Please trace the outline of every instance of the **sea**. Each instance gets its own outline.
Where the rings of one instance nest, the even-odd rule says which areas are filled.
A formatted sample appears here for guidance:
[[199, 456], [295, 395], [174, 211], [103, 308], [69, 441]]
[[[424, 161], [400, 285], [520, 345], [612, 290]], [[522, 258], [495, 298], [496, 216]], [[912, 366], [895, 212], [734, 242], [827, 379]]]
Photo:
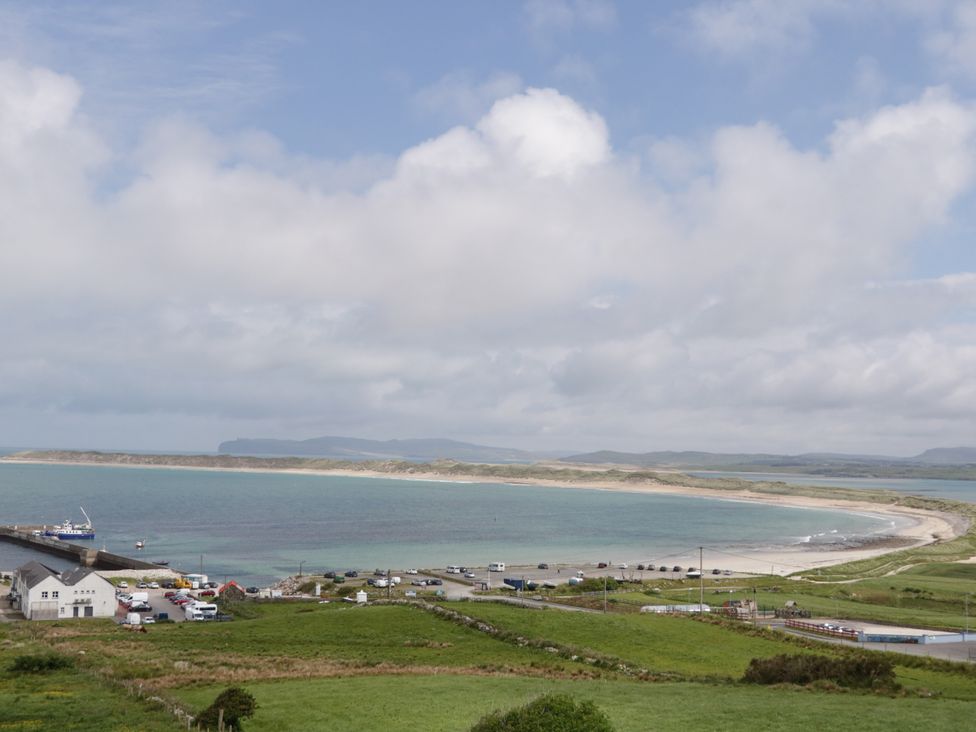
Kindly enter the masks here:
[[[497, 560], [511, 564], [620, 562], [697, 563], [699, 545], [713, 557], [708, 566], [720, 566], [720, 556], [748, 556], [752, 552], [812, 542], [840, 542], [890, 533], [899, 526], [888, 517], [856, 512], [775, 506], [735, 500], [523, 485], [298, 474], [122, 467], [0, 463], [0, 524], [56, 524], [67, 518], [80, 522], [82, 506], [94, 522], [97, 547], [151, 561], [165, 561], [175, 568], [258, 585], [300, 572], [445, 567], [450, 564], [484, 566]], [[0, 570], [10, 570], [34, 557], [60, 570], [64, 561], [0, 541]]]

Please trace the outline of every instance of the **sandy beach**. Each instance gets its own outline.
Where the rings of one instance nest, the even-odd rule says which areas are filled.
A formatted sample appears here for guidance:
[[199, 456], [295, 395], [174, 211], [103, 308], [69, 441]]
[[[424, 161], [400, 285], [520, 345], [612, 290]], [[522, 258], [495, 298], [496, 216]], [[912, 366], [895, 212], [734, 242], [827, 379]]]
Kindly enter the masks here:
[[[824, 509], [858, 513], [895, 520], [891, 533], [840, 547], [833, 545], [802, 544], [735, 555], [722, 551], [702, 558], [705, 570], [717, 569], [754, 573], [783, 575], [876, 556], [894, 551], [952, 539], [965, 533], [970, 528], [968, 519], [958, 514], [870, 502], [806, 496], [776, 495], [743, 491], [712, 490], [705, 488], [652, 482], [628, 483], [600, 480], [596, 470], [592, 481], [580, 482], [535, 478], [514, 480], [474, 474], [445, 476], [434, 472], [412, 472], [408, 474], [370, 470], [288, 468], [284, 469], [206, 467], [171, 465], [24, 459], [4, 457], [0, 461], [144, 468], [148, 467], [175, 470], [211, 470], [229, 472], [283, 473], [455, 483], [489, 483], [555, 488], [568, 488], [620, 492], [693, 496], [717, 500], [762, 503], [787, 507]], [[698, 552], [686, 556], [667, 558], [674, 565], [699, 566]], [[614, 562], [634, 567], [639, 563], [654, 562], [654, 557], [614, 557]]]

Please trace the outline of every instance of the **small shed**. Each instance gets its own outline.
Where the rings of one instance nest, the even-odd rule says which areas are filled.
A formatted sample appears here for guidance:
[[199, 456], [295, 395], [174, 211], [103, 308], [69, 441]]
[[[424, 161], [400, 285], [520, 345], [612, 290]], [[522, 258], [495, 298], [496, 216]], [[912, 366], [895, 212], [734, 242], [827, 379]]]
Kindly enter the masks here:
[[246, 596], [245, 589], [232, 580], [223, 585], [218, 591], [219, 596], [223, 599], [229, 601], [242, 601]]

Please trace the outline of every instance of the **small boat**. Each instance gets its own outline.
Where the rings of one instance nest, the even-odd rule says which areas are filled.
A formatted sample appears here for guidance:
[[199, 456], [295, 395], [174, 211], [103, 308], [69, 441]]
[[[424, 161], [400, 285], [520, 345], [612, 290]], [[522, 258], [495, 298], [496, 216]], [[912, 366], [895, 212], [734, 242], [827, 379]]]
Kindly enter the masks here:
[[81, 510], [87, 522], [75, 524], [67, 518], [62, 524], [44, 532], [45, 536], [52, 537], [63, 540], [93, 540], [96, 536], [90, 519], [82, 506]]
[[168, 566], [170, 561], [166, 560], [154, 560], [152, 563], [156, 565], [163, 566]]
[[145, 542], [141, 540], [137, 540], [135, 543], [135, 548], [138, 549], [143, 549], [145, 544]]

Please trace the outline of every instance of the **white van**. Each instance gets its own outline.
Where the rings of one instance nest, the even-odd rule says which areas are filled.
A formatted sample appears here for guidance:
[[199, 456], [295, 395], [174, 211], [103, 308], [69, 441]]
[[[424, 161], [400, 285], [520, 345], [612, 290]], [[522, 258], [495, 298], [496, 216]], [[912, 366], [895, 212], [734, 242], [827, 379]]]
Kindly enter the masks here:
[[447, 573], [453, 574], [457, 574], [461, 573], [461, 568], [457, 565], [450, 565], [446, 568]]
[[490, 572], [504, 572], [506, 568], [505, 562], [493, 562], [489, 564], [488, 568]]

